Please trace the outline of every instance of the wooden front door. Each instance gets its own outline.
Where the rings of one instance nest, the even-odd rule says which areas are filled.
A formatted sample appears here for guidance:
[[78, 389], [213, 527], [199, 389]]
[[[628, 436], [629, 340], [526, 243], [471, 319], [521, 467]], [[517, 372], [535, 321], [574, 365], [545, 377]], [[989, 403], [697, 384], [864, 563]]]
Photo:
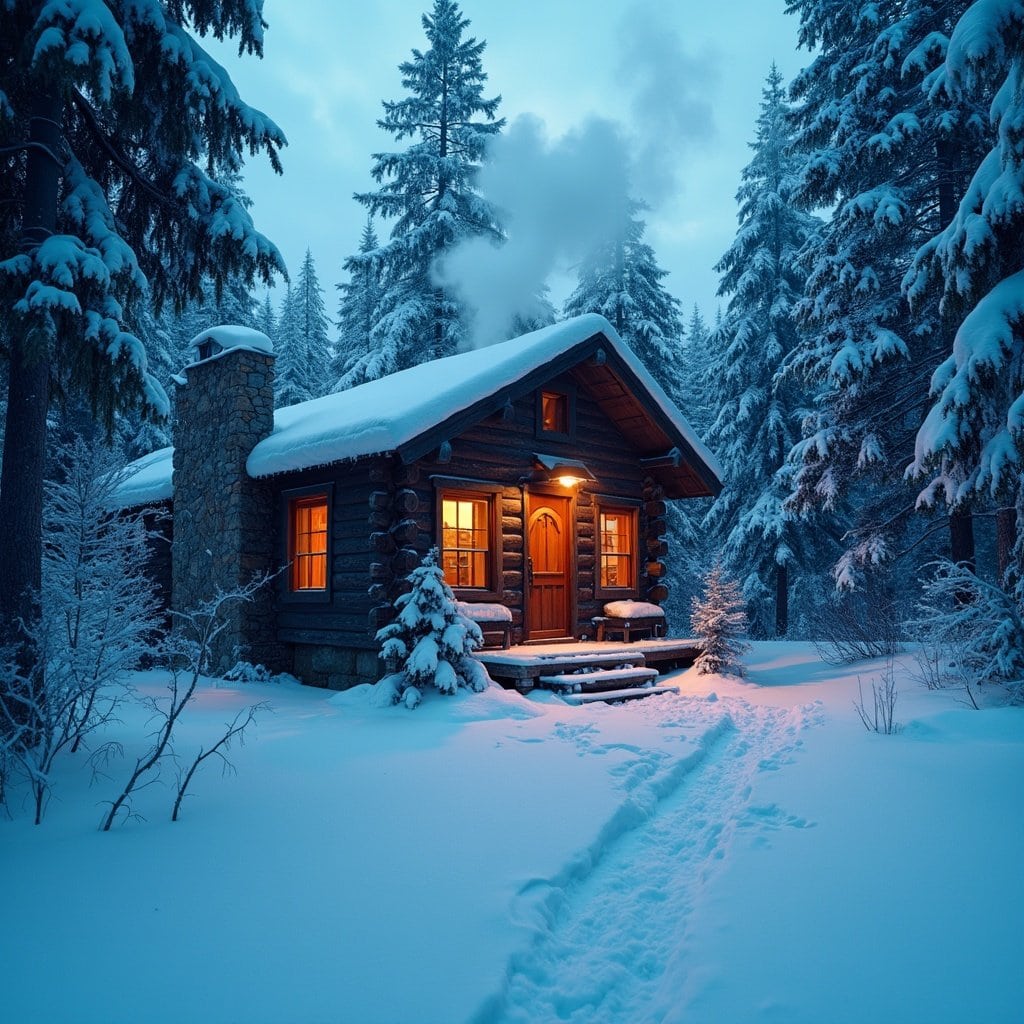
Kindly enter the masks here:
[[527, 530], [527, 634], [530, 641], [571, 636], [572, 536], [571, 499], [567, 497], [527, 493]]

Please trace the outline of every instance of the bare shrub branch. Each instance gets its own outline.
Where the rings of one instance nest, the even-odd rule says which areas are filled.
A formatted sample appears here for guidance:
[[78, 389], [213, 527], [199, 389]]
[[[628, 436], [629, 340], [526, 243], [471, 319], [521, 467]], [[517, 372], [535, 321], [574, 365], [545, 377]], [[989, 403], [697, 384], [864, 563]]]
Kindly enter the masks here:
[[209, 750], [202, 747], [183, 777], [179, 772], [179, 785], [171, 816], [171, 821], [177, 821], [180, 809], [188, 787], [196, 771], [203, 762], [214, 756], [221, 760], [224, 774], [234, 773], [236, 769], [224, 752], [230, 750], [232, 741], [237, 739], [240, 744], [244, 744], [244, 730], [254, 721], [257, 713], [270, 709], [269, 703], [264, 701], [250, 706], [238, 712], [233, 721], [226, 726], [226, 731]]
[[853, 703], [866, 730], [889, 736], [900, 731], [902, 727], [895, 721], [895, 711], [898, 695], [895, 679], [894, 665], [890, 658], [877, 684], [874, 680], [871, 685], [873, 701], [870, 710], [866, 705], [860, 676], [858, 676], [858, 685], [859, 699]]

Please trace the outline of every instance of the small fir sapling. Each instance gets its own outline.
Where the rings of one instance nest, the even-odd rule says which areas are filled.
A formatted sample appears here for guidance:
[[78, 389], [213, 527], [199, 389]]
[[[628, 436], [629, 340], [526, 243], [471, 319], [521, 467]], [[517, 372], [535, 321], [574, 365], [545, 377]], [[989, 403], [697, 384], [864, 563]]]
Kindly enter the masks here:
[[740, 586], [736, 581], [726, 577], [720, 565], [715, 565], [706, 576], [704, 583], [704, 596], [693, 600], [691, 618], [691, 630], [701, 644], [701, 652], [694, 664], [699, 674], [721, 673], [743, 676], [741, 657], [750, 647], [744, 638], [747, 631], [747, 618]]
[[459, 612], [454, 594], [444, 579], [443, 569], [438, 565], [438, 551], [435, 546], [425, 557], [421, 565], [408, 575], [412, 590], [396, 599], [397, 620], [378, 631], [376, 638], [381, 645], [381, 654], [389, 668], [389, 673], [377, 685], [384, 691], [393, 694], [392, 702], [404, 701], [410, 708], [418, 705], [423, 687], [433, 687], [446, 694], [454, 694], [460, 685], [478, 692], [485, 689], [491, 682], [482, 664], [472, 657], [472, 653], [483, 645], [483, 636], [478, 626]]

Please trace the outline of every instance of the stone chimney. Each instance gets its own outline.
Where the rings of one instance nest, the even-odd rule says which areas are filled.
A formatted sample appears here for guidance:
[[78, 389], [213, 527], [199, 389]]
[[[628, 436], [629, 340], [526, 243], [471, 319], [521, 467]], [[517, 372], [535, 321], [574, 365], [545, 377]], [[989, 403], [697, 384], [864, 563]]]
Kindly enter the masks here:
[[[172, 608], [180, 611], [192, 609], [220, 591], [230, 591], [250, 581], [256, 573], [276, 571], [272, 496], [268, 484], [248, 477], [244, 464], [253, 447], [272, 432], [274, 400], [274, 355], [271, 341], [260, 332], [238, 326], [220, 326], [201, 333], [189, 344], [194, 360], [177, 380], [173, 467]], [[231, 667], [237, 657], [279, 668], [282, 654], [276, 639], [273, 618], [273, 582], [258, 592], [254, 603], [235, 602], [227, 612], [228, 626], [218, 637], [211, 668], [219, 673]]]

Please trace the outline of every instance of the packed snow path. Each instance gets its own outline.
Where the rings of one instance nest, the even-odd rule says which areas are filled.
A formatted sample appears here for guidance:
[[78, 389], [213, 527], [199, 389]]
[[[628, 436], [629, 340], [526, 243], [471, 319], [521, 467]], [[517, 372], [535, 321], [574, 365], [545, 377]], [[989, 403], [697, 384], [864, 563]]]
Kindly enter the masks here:
[[[688, 917], [698, 897], [711, 884], [737, 830], [769, 831], [784, 827], [804, 828], [811, 824], [773, 805], [757, 805], [753, 788], [758, 774], [783, 769], [801, 745], [800, 732], [824, 720], [820, 703], [794, 709], [755, 706], [740, 698], [711, 698], [720, 715], [705, 733], [701, 750], [655, 773], [644, 785], [638, 785], [616, 820], [609, 822], [594, 848], [554, 879], [530, 881], [520, 891], [521, 913], [537, 915], [534, 947], [511, 960], [504, 989], [479, 1013], [476, 1024], [543, 1024], [568, 1021], [592, 1024], [673, 1020], [672, 1008], [687, 985], [686, 939]], [[711, 709], [706, 699], [667, 698], [642, 702], [636, 709], [683, 724], [688, 719], [709, 720]], [[584, 749], [591, 741], [588, 726], [565, 726]], [[641, 758], [622, 766], [622, 772], [650, 772], [649, 761]], [[669, 700], [677, 702], [679, 712], [666, 715]]]

